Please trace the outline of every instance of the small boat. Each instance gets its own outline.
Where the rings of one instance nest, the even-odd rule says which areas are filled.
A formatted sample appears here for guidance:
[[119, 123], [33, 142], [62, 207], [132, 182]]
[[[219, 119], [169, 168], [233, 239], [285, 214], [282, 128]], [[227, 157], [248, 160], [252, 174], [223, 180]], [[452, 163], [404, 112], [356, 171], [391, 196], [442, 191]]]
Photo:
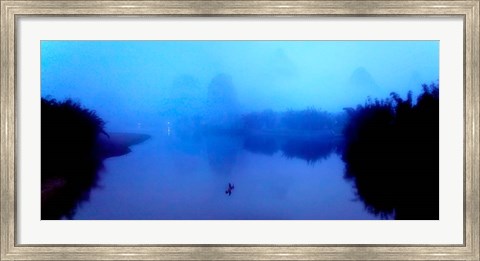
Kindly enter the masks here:
[[233, 186], [230, 182], [228, 185], [227, 191], [226, 189], [225, 194], [228, 194], [230, 196], [234, 188], [235, 188], [234, 185]]

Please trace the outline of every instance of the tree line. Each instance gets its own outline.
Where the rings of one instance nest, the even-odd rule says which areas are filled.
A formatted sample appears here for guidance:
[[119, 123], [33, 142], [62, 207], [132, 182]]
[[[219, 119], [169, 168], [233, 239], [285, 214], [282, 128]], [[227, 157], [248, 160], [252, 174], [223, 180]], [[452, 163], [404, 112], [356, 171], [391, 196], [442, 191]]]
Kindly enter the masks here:
[[354, 182], [354, 187], [359, 198], [364, 202], [367, 209], [374, 214], [386, 217], [390, 216], [396, 219], [438, 219], [439, 215], [439, 87], [437, 82], [429, 85], [423, 85], [423, 90], [414, 103], [411, 91], [404, 100], [397, 93], [392, 93], [390, 98], [383, 100], [370, 100], [354, 109], [348, 109], [348, 119], [343, 131], [345, 142], [342, 157], [346, 164], [346, 177]]

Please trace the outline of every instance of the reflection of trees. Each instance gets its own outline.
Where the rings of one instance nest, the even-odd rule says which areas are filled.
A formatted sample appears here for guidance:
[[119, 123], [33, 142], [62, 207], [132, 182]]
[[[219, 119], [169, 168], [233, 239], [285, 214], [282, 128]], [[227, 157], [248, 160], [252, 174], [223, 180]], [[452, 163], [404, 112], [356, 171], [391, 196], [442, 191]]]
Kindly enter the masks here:
[[229, 135], [207, 135], [205, 138], [207, 147], [208, 161], [210, 166], [214, 173], [221, 175], [230, 175], [237, 160], [238, 153], [241, 149], [238, 139]]
[[413, 105], [411, 93], [405, 101], [396, 94], [392, 94], [392, 99], [381, 101], [368, 101], [365, 105], [349, 111], [349, 120], [344, 130], [346, 140], [342, 158], [346, 163], [346, 177], [353, 180], [358, 196], [365, 204], [368, 210], [374, 214], [383, 216], [394, 215], [396, 219], [438, 219], [439, 214], [439, 94], [438, 84], [433, 84], [429, 86], [424, 85], [423, 92], [417, 99], [417, 103]]
[[272, 155], [280, 151], [281, 151], [284, 156], [288, 158], [299, 158], [311, 163], [327, 158], [331, 153], [335, 151], [340, 143], [340, 139], [328, 134], [311, 137], [280, 136], [268, 135], [248, 135], [244, 137], [243, 144], [243, 148], [250, 152], [268, 155]]
[[325, 159], [333, 152], [335, 151], [336, 145], [335, 141], [330, 139], [300, 140], [302, 139], [289, 139], [283, 143], [281, 148], [284, 156], [288, 158], [299, 158], [311, 163]]
[[52, 100], [42, 99], [41, 104], [41, 166], [42, 200], [41, 219], [59, 219], [63, 217], [71, 218], [74, 214], [75, 209], [80, 202], [88, 199], [91, 188], [97, 184], [97, 172], [101, 167], [101, 162], [95, 154], [95, 144], [98, 134], [103, 132], [103, 121], [93, 112], [83, 108], [78, 104], [71, 101], [59, 102]]
[[244, 138], [243, 148], [250, 152], [263, 154], [268, 155], [270, 156], [274, 154], [279, 150], [280, 146], [278, 140], [274, 138], [276, 137], [266, 136], [257, 136], [249, 135]]
[[303, 110], [290, 110], [283, 112], [275, 112], [271, 110], [266, 110], [259, 112], [252, 112], [242, 115], [241, 119], [237, 125], [243, 134], [244, 140], [244, 148], [249, 151], [256, 153], [262, 153], [268, 155], [272, 155], [280, 150], [284, 156], [288, 158], [299, 158], [311, 163], [325, 158], [336, 149], [341, 141], [341, 137], [335, 133], [344, 122], [341, 115], [335, 115], [328, 112], [311, 107]]

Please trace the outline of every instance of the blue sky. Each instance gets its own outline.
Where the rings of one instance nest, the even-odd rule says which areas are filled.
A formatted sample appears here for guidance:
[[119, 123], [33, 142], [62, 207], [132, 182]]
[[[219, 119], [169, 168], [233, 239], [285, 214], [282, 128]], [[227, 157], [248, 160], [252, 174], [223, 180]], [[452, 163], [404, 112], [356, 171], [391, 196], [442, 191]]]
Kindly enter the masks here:
[[[231, 76], [239, 104], [244, 111], [251, 111], [267, 109], [281, 110], [314, 107], [334, 112], [363, 103], [368, 96], [375, 98], [385, 98], [393, 91], [405, 96], [409, 89], [418, 94], [421, 84], [439, 80], [439, 41], [41, 41], [41, 97], [49, 96], [58, 99], [71, 98], [94, 110], [108, 122], [107, 128], [119, 127], [131, 117], [155, 117], [167, 100], [183, 95], [200, 100], [205, 99], [209, 83], [216, 75], [223, 73]], [[190, 84], [188, 91], [176, 89], [176, 82], [186, 82]]]

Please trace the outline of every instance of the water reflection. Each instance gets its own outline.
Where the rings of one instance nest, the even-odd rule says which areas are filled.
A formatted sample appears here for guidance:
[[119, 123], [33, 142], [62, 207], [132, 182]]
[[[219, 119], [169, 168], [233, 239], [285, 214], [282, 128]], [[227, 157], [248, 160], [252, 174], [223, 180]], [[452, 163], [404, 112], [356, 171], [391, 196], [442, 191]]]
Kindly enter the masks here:
[[331, 153], [338, 151], [343, 138], [328, 134], [321, 137], [322, 138], [314, 137], [297, 137], [293, 136], [291, 137], [267, 135], [248, 135], [243, 138], [243, 148], [248, 151], [255, 153], [260, 153], [266, 155], [272, 155], [281, 150], [282, 155], [289, 159], [296, 158], [301, 159], [310, 164], [326, 159]]
[[220, 175], [226, 175], [228, 176], [232, 174], [232, 170], [236, 163], [238, 155], [241, 149], [241, 144], [239, 139], [230, 135], [209, 135], [205, 138], [209, 165], [211, 169], [215, 174]]
[[259, 153], [270, 156], [276, 153], [280, 150], [280, 145], [278, 140], [273, 137], [269, 136], [257, 136], [249, 135], [245, 137], [243, 144], [243, 148], [254, 153]]
[[[285, 157], [283, 143], [294, 142], [288, 138], [272, 138], [278, 146], [275, 153], [270, 155], [258, 152], [268, 150], [269, 143], [265, 146], [260, 145], [260, 139], [239, 135], [229, 135], [206, 133], [196, 142], [180, 138], [174, 132], [173, 136], [163, 135], [155, 136], [150, 142], [143, 144], [126, 157], [116, 158], [108, 161], [106, 168], [109, 172], [102, 181], [104, 187], [92, 191], [92, 196], [89, 202], [80, 206], [75, 219], [174, 219], [178, 220], [193, 219], [233, 220], [241, 219], [377, 219], [365, 211], [362, 203], [354, 201], [355, 197], [350, 183], [343, 178], [344, 166], [332, 143], [317, 144], [310, 149], [315, 151], [316, 164], [308, 164], [308, 158], [292, 149], [292, 158]], [[255, 150], [248, 146], [249, 142], [256, 142]], [[313, 144], [306, 141], [298, 145], [307, 146]], [[189, 143], [194, 149], [187, 149]], [[111, 213], [112, 208], [116, 213]]]

